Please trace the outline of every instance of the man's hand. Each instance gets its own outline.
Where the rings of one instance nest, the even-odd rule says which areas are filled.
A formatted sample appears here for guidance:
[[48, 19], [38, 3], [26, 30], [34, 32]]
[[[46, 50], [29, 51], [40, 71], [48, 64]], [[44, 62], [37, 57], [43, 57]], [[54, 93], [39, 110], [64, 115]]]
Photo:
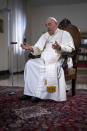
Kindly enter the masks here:
[[53, 49], [61, 50], [61, 46], [55, 41], [55, 42], [52, 46]]
[[33, 51], [33, 49], [29, 44], [25, 43], [23, 44], [21, 44], [22, 49], [24, 49], [28, 50]]

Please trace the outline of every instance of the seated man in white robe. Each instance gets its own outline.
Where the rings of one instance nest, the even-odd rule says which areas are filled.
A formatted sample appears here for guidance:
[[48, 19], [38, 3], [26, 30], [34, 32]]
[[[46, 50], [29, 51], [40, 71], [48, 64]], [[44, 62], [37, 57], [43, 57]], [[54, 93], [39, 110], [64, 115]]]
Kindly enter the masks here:
[[[53, 17], [49, 17], [46, 21], [45, 23], [47, 30], [47, 32], [42, 35], [34, 46], [30, 46], [29, 44], [25, 43], [21, 45], [22, 48], [28, 50], [34, 55], [41, 55], [41, 57], [40, 58], [32, 59], [28, 60], [25, 66], [24, 75], [24, 84], [25, 82], [24, 89], [24, 95], [19, 98], [22, 100], [30, 99], [33, 101], [31, 102], [37, 101], [40, 99], [50, 99], [56, 101], [63, 101], [67, 100], [66, 93], [66, 85], [63, 68], [62, 67], [63, 59], [61, 56], [61, 52], [72, 52], [73, 49], [75, 49], [73, 40], [71, 36], [68, 32], [58, 29], [58, 24], [57, 20]], [[72, 67], [73, 65], [72, 60], [73, 59], [69, 58], [68, 63], [68, 67]]]

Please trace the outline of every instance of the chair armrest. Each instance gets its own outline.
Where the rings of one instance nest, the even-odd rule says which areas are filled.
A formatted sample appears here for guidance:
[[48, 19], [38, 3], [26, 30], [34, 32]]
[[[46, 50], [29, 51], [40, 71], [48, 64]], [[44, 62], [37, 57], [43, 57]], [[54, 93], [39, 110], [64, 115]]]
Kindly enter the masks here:
[[64, 60], [63, 64], [62, 65], [62, 66], [65, 72], [66, 70], [67, 72], [68, 66], [67, 61], [68, 57], [68, 53], [66, 52], [62, 52], [62, 57]]
[[74, 57], [74, 56], [77, 52], [77, 50], [70, 52], [62, 52], [62, 56], [63, 58]]
[[34, 59], [36, 57], [31, 53], [28, 54], [29, 59]]
[[75, 57], [76, 51], [77, 50], [70, 52], [72, 53], [68, 52], [62, 52], [62, 57], [64, 60], [63, 64], [62, 65], [62, 66], [64, 70], [64, 72], [67, 72], [68, 68], [68, 66], [67, 61], [70, 56], [73, 60], [74, 55]]
[[31, 53], [30, 52], [28, 56], [30, 60], [31, 59], [40, 58], [40, 55], [38, 55], [36, 56]]
[[72, 58], [73, 62], [73, 69], [74, 67], [77, 71], [77, 56], [80, 51], [81, 50], [77, 49], [71, 52], [72, 53], [67, 52], [63, 52], [62, 54], [62, 58], [64, 58], [64, 61], [62, 65], [63, 68], [65, 73], [69, 72], [68, 71], [68, 67], [67, 60], [70, 56]]

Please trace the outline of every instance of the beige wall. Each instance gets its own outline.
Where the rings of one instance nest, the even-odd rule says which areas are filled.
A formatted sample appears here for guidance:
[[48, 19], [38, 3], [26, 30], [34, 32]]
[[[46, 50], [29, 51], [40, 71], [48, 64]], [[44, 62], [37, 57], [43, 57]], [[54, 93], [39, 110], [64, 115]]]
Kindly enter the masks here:
[[51, 6], [53, 5], [46, 6], [42, 6], [30, 7], [28, 3], [27, 13], [28, 15], [27, 23], [28, 27], [27, 25], [27, 37], [31, 43], [32, 44], [34, 44], [42, 33], [45, 31], [46, 31], [44, 24], [47, 17], [52, 16], [56, 18], [59, 22], [64, 18], [66, 17], [70, 19], [73, 25], [74, 23], [81, 31], [82, 32], [87, 31], [87, 13], [86, 15], [87, 9], [87, 4], [80, 4], [64, 5], [59, 5]]
[[4, 23], [3, 22], [3, 27], [4, 31], [2, 34], [0, 31], [0, 71], [8, 70], [8, 14], [9, 13], [0, 11], [0, 19], [2, 19]]

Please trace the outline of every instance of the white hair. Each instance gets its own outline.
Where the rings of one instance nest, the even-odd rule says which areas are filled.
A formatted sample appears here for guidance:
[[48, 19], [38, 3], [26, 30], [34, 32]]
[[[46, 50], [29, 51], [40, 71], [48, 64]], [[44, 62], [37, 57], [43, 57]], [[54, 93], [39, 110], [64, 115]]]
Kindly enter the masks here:
[[59, 22], [55, 19], [57, 18], [51, 17], [47, 17], [55, 21], [55, 22]]

